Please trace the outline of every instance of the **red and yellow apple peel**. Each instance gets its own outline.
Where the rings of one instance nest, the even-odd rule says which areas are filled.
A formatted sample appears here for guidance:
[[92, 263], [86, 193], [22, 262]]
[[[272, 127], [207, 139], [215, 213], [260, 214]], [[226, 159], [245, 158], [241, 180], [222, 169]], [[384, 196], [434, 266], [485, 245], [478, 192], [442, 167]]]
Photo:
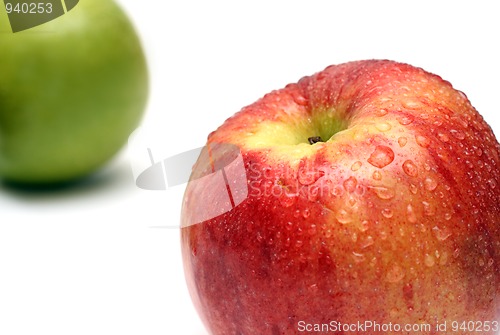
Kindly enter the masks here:
[[[434, 327], [442, 321], [500, 321], [500, 147], [491, 129], [463, 94], [439, 77], [409, 65], [388, 61], [368, 60], [337, 65], [266, 95], [255, 103], [242, 109], [209, 136], [207, 146], [230, 145], [238, 147], [244, 173], [226, 173], [224, 192], [237, 190], [230, 199], [245, 191], [245, 199], [228, 207], [233, 209], [201, 222], [192, 222], [192, 213], [206, 211], [208, 207], [227, 206], [227, 196], [221, 196], [208, 181], [188, 184], [182, 208], [182, 248], [188, 285], [196, 307], [208, 330], [214, 335], [237, 334], [298, 334], [300, 324], [328, 324], [332, 321], [351, 323], [373, 321], [383, 324], [428, 324]], [[204, 159], [194, 166], [193, 181], [201, 171], [215, 171], [212, 161]], [[243, 182], [244, 189], [232, 187]], [[224, 161], [224, 151], [216, 158]]]

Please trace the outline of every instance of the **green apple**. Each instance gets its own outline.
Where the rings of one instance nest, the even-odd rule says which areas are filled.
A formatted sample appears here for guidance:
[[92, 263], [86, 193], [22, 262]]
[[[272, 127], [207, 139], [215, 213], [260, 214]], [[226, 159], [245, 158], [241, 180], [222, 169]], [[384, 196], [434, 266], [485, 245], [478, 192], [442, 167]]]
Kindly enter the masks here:
[[102, 166], [122, 147], [132, 130], [138, 125], [145, 107], [148, 91], [148, 76], [146, 62], [140, 41], [129, 19], [116, 3], [110, 0], [83, 0], [69, 12], [47, 23], [21, 32], [13, 33], [5, 11], [0, 11], [0, 172], [2, 178], [15, 183], [30, 184], [49, 184], [71, 181], [87, 175]]

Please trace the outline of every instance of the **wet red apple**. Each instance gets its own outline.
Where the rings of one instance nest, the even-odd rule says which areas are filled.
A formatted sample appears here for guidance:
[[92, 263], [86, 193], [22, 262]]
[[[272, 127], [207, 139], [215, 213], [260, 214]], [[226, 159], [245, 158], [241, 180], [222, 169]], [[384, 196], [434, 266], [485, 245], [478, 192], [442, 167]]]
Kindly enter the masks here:
[[[212, 335], [325, 333], [380, 334], [470, 334], [482, 328], [482, 334], [497, 334], [500, 329], [500, 147], [491, 129], [462, 92], [455, 90], [450, 83], [419, 68], [391, 61], [368, 60], [337, 65], [270, 93], [233, 116], [207, 138], [208, 157], [200, 157], [186, 190], [182, 211], [182, 250], [189, 289], [199, 314]], [[231, 150], [212, 150], [223, 145], [236, 146], [243, 163], [238, 174], [227, 156]], [[215, 187], [216, 176], [221, 171], [223, 184], [228, 187]], [[205, 218], [202, 213], [214, 213], [214, 208], [228, 208]]]

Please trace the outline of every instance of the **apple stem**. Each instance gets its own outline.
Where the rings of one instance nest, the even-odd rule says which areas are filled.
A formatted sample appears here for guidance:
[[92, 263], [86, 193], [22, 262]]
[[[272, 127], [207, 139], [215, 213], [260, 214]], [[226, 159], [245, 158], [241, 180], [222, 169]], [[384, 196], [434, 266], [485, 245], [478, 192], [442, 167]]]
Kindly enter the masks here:
[[316, 143], [319, 142], [324, 142], [321, 138], [320, 136], [312, 136], [314, 137], [309, 137], [308, 140], [311, 145]]

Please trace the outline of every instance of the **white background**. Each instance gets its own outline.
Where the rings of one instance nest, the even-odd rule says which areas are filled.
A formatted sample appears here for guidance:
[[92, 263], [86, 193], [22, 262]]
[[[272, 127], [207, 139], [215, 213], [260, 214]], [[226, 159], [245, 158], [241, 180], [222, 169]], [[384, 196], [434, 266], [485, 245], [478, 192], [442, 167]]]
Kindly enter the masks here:
[[[440, 75], [466, 94], [500, 136], [499, 81], [500, 75], [498, 37], [500, 22], [494, 2], [418, 1], [273, 1], [185, 1], [119, 0], [139, 30], [148, 58], [151, 77], [151, 95], [143, 126], [153, 128], [164, 136], [161, 159], [203, 145], [208, 134], [235, 112], [268, 92], [336, 63], [367, 58], [386, 58], [410, 63]], [[135, 187], [129, 162], [132, 158], [124, 151], [106, 168], [81, 187], [50, 193], [32, 193], [0, 187], [0, 335], [147, 334], [207, 335], [192, 305], [184, 282], [179, 241], [179, 230], [154, 227], [178, 224], [183, 186], [163, 192], [146, 192]]]

